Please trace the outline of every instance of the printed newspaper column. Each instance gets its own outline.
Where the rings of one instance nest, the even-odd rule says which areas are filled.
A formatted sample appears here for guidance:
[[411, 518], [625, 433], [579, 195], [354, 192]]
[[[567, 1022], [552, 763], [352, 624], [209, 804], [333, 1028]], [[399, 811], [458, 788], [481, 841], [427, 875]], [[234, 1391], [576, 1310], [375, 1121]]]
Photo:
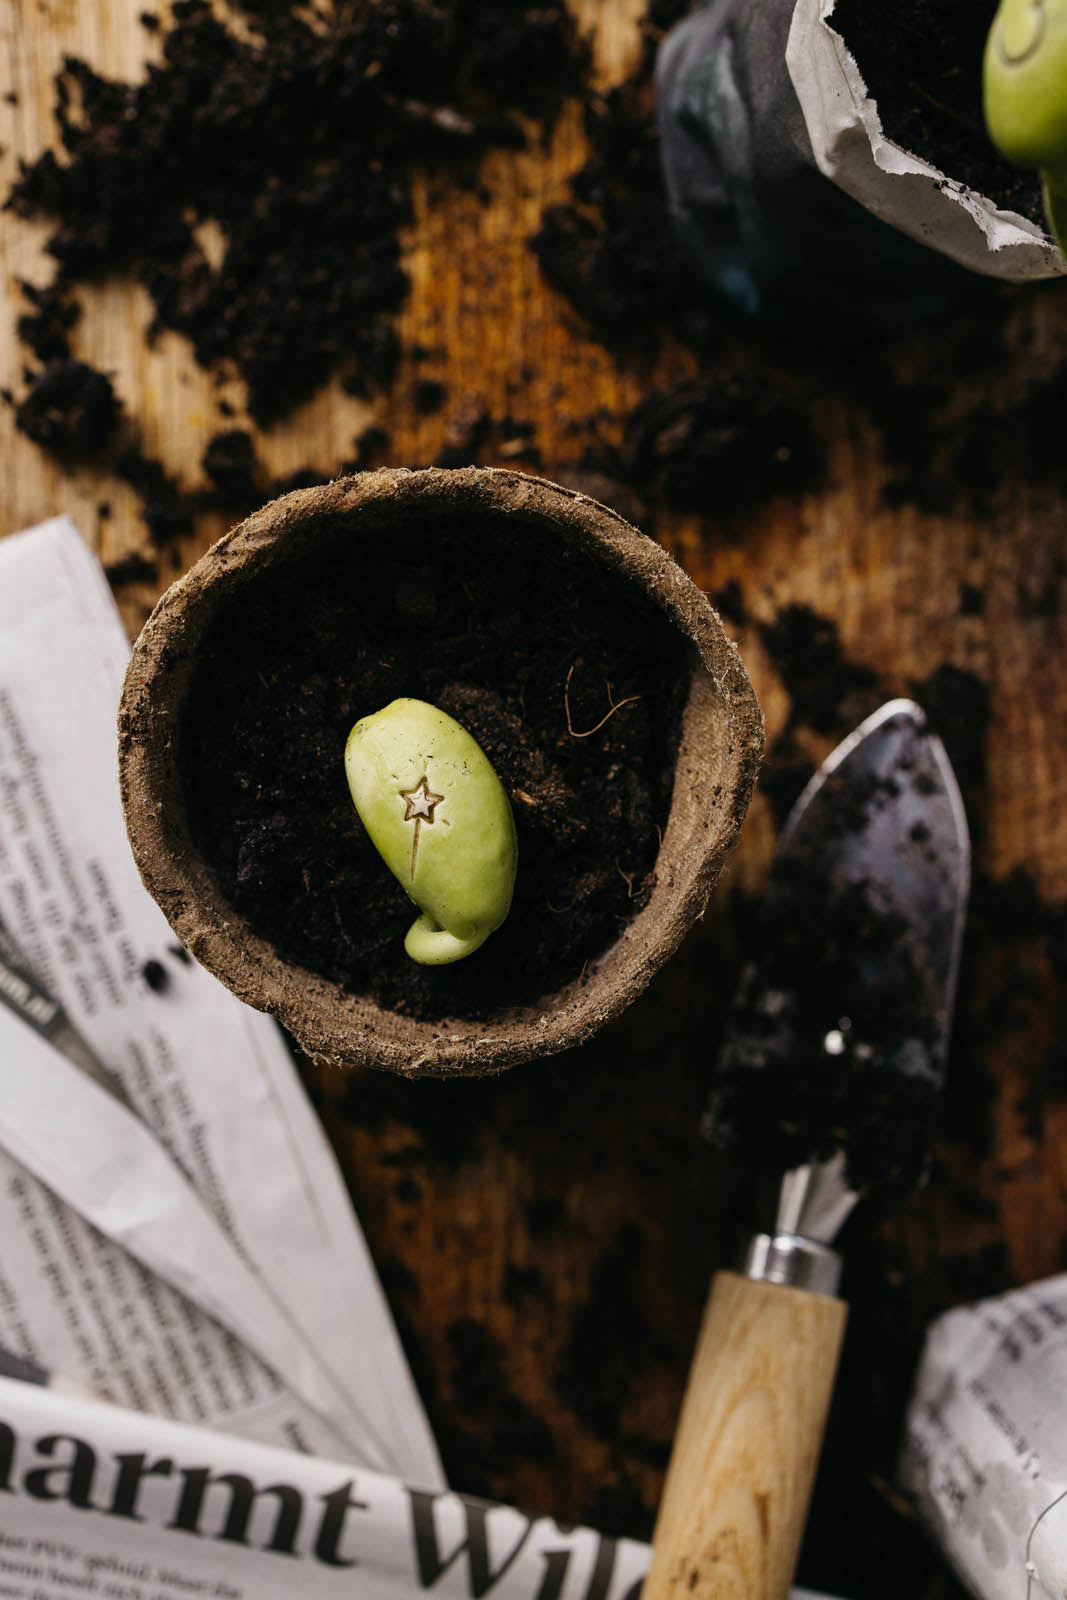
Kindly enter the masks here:
[[[104, 1393], [163, 1412], [189, 1410], [205, 1421], [348, 1454], [432, 1487], [443, 1483], [437, 1453], [362, 1235], [327, 1145], [274, 1023], [243, 1006], [187, 957], [140, 883], [125, 837], [117, 785], [114, 718], [128, 646], [102, 571], [69, 520], [61, 518], [0, 541], [0, 922], [39, 983], [120, 1087], [130, 1111], [63, 1060], [54, 1101], [45, 1108], [24, 1062], [41, 1043], [26, 1020], [0, 1004], [2, 1069], [55, 1118], [54, 1127], [116, 1152], [137, 1145], [146, 1163], [170, 1157], [172, 1200], [184, 1186], [187, 1206], [199, 1205], [198, 1227], [215, 1229], [215, 1280], [183, 1278], [178, 1294], [143, 1269], [145, 1241], [182, 1225], [134, 1206], [138, 1174], [102, 1160], [122, 1205], [97, 1192], [88, 1208], [37, 1168], [49, 1194], [11, 1156], [0, 1156], [0, 1233], [6, 1239], [0, 1293], [0, 1339], [47, 1366], [69, 1368]], [[329, 1420], [283, 1391], [291, 1373], [272, 1371], [232, 1337], [234, 1326], [259, 1325], [248, 1301], [258, 1293], [300, 1345], [299, 1364], [319, 1399], [330, 1396]], [[236, 1278], [244, 1262], [246, 1299], [221, 1268], [228, 1258]], [[109, 1241], [137, 1242], [141, 1266]], [[88, 1122], [71, 1128], [68, 1114], [75, 1100]], [[196, 1304], [207, 1299], [214, 1322]]]
[[[123, 1279], [112, 1249], [97, 1256], [106, 1278], [84, 1270], [85, 1252], [78, 1250], [76, 1230], [69, 1224], [62, 1229], [66, 1252], [48, 1251], [46, 1230], [34, 1218], [33, 1196], [22, 1181], [32, 1174], [46, 1184], [49, 1202], [64, 1201], [111, 1245], [119, 1244], [195, 1307], [195, 1366], [170, 1350], [173, 1371], [153, 1369], [154, 1393], [161, 1393], [161, 1376], [182, 1405], [214, 1393], [217, 1404], [257, 1432], [283, 1425], [286, 1440], [320, 1450], [344, 1447], [346, 1435], [353, 1436], [360, 1461], [380, 1467], [390, 1451], [362, 1417], [350, 1416], [349, 1398], [334, 1385], [281, 1302], [267, 1290], [147, 1127], [7, 1010], [0, 1013], [0, 1148], [22, 1168], [8, 1194], [19, 1198], [25, 1236], [46, 1275], [53, 1302], [66, 1299], [64, 1324], [71, 1330], [78, 1300], [88, 1308], [105, 1338], [108, 1357], [128, 1384], [143, 1349], [116, 1335], [116, 1326], [131, 1319], [127, 1303], [117, 1301]], [[222, 1344], [203, 1326], [205, 1314], [218, 1320]], [[224, 1374], [245, 1379], [237, 1394]], [[260, 1363], [248, 1364], [246, 1352], [255, 1352]], [[294, 1396], [305, 1408], [294, 1418]], [[43, 1337], [43, 1323], [36, 1323], [35, 1337]], [[248, 1350], [235, 1349], [237, 1334]], [[275, 1373], [284, 1374], [284, 1394]], [[212, 1348], [223, 1362], [209, 1360]]]

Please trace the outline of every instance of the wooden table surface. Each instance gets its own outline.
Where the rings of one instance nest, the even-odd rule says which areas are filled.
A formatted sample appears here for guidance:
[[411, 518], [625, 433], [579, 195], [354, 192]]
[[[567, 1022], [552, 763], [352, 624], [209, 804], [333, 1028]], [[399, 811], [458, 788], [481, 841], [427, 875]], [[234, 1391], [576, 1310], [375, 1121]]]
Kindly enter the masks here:
[[[836, 623], [843, 661], [869, 669], [886, 695], [909, 692], [951, 665], [987, 700], [954, 726], [976, 840], [978, 887], [942, 1133], [929, 1186], [894, 1217], [857, 1220], [847, 1287], [854, 1306], [841, 1389], [801, 1578], [847, 1597], [958, 1595], [892, 1487], [894, 1441], [922, 1326], [945, 1305], [1058, 1271], [1067, 1257], [1067, 1074], [1056, 1066], [1063, 1037], [1063, 905], [1067, 904], [1067, 626], [1062, 601], [1067, 541], [1065, 478], [1034, 455], [1042, 392], [1054, 380], [1067, 355], [1067, 285], [961, 314], [878, 353], [837, 364], [812, 345], [787, 352], [724, 321], [722, 339], [733, 370], [785, 380], [802, 400], [826, 464], [819, 486], [746, 504], [726, 528], [715, 511], [728, 454], [708, 473], [703, 511], [683, 513], [631, 481], [618, 492], [712, 595], [736, 581], [733, 631], [766, 713], [771, 750], [792, 715], [797, 749], [818, 760], [846, 730], [847, 702], [816, 728], [801, 720], [770, 626], [795, 604]], [[707, 917], [643, 1000], [588, 1048], [493, 1080], [461, 1085], [308, 1074], [400, 1323], [455, 1486], [618, 1532], [648, 1534], [708, 1277], [753, 1217], [752, 1182], [703, 1147], [696, 1126], [736, 965], [740, 917], [766, 875], [775, 827], [766, 795], [757, 795], [736, 857]], [[636, 403], [702, 371], [698, 355], [667, 330], [641, 358], [618, 354], [547, 281], [526, 241], [585, 155], [581, 105], [567, 106], [549, 142], [485, 157], [483, 194], [416, 185], [416, 219], [407, 244], [411, 290], [398, 322], [405, 356], [389, 394], [361, 402], [332, 384], [257, 442], [270, 471], [334, 470], [368, 422], [385, 422], [393, 464], [434, 462], [464, 406], [531, 424], [525, 447], [494, 430], [473, 455], [575, 481], [588, 444], [619, 439]], [[67, 50], [107, 73], [134, 78], [159, 42], [136, 22], [144, 0], [0, 0], [0, 177], [54, 141], [52, 75]], [[167, 469], [192, 486], [223, 396], [242, 411], [239, 384], [218, 389], [175, 335], [146, 348], [147, 297], [128, 283], [104, 282], [85, 292], [75, 353], [107, 371]], [[146, 545], [133, 491], [94, 466], [65, 472], [20, 434], [0, 406], [0, 532], [67, 511], [107, 562]], [[25, 355], [14, 338], [18, 278], [44, 281], [43, 226], [5, 214], [0, 232], [8, 297], [0, 328], [3, 380], [18, 392]], [[910, 490], [886, 492], [900, 477], [899, 442], [871, 393], [891, 373], [898, 410], [922, 404], [940, 426], [918, 450], [947, 491], [937, 511]], [[580, 0], [601, 87], [634, 72], [642, 0]], [[117, 595], [131, 636], [172, 574], [165, 564], [157, 583], [125, 584]], [[176, 546], [176, 565], [188, 565], [226, 526], [209, 514]], [[425, 415], [411, 397], [416, 377], [444, 384], [444, 406]], [[979, 496], [966, 481], [981, 469], [994, 477]]]

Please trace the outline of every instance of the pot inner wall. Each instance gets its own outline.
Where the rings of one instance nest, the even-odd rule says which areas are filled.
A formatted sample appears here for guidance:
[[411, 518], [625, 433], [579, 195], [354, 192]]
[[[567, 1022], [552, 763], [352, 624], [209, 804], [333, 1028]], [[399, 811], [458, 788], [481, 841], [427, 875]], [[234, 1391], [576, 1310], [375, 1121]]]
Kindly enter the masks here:
[[[203, 636], [178, 727], [178, 763], [190, 835], [225, 898], [282, 957], [407, 1016], [483, 1019], [526, 1006], [578, 977], [649, 899], [661, 834], [669, 811], [674, 760], [694, 656], [656, 604], [633, 580], [594, 561], [587, 549], [534, 519], [430, 515], [399, 525], [325, 520], [268, 564], [234, 574]], [[519, 870], [511, 914], [478, 952], [453, 966], [429, 969], [410, 962], [401, 945], [415, 910], [367, 839], [347, 793], [342, 754], [351, 724], [400, 695], [432, 701], [464, 724], [486, 750], [511, 798], [519, 839]]]

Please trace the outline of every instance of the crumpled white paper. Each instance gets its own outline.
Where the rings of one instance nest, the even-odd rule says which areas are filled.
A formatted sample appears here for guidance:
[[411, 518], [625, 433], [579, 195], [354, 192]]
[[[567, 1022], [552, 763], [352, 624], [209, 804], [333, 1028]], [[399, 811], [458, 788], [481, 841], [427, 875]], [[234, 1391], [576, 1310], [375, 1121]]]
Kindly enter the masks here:
[[947, 1313], [933, 1324], [927, 1337], [908, 1418], [900, 1477], [944, 1553], [979, 1600], [1062, 1600], [1067, 1590], [1067, 1275], [1061, 1275]]
[[[42, 988], [56, 1000], [120, 1093], [110, 1093], [8, 1004], [0, 1009], [0, 1343], [113, 1400], [353, 1460], [434, 1487], [443, 1482], [435, 1445], [350, 1200], [276, 1023], [241, 1004], [175, 944], [173, 933], [140, 881], [125, 833], [118, 785], [116, 710], [129, 647], [101, 568], [68, 518], [0, 539], [0, 921]], [[153, 988], [143, 974], [150, 961], [163, 977]]]
[[818, 166], [825, 175], [883, 221], [977, 273], [1009, 281], [1045, 279], [1067, 274], [1067, 262], [1053, 242], [1034, 224], [1016, 214], [995, 208], [989, 201], [895, 144], [885, 135], [875, 102], [870, 98], [856, 62], [830, 21], [836, 0], [797, 0], [785, 55]]

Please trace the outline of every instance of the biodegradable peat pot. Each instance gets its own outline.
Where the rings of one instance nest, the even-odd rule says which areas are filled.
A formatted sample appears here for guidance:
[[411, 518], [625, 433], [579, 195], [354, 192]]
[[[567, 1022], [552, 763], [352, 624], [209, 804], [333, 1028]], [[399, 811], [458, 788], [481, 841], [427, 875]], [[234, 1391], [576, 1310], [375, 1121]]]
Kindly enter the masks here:
[[[406, 1073], [487, 1073], [583, 1042], [638, 995], [699, 916], [745, 815], [762, 750], [762, 718], [743, 665], [706, 598], [661, 547], [597, 502], [544, 481], [503, 469], [371, 472], [278, 498], [225, 537], [163, 596], [134, 647], [118, 718], [120, 773], [129, 837], [142, 877], [185, 947], [242, 999], [279, 1019], [314, 1059], [338, 1065], [372, 1065]], [[650, 865], [629, 913], [548, 992], [508, 991], [508, 947], [527, 927], [503, 928], [488, 941], [485, 972], [498, 984], [492, 1005], [477, 1005], [481, 952], [434, 975], [433, 1005], [377, 998], [348, 973], [352, 900], [337, 888], [365, 840], [342, 790], [345, 725], [394, 691], [444, 703], [468, 690], [434, 680], [435, 664], [465, 643], [477, 655], [486, 628], [497, 659], [533, 644], [552, 664], [551, 699], [567, 710], [559, 759], [601, 760], [593, 746], [606, 746], [603, 808], [641, 784], [609, 751], [628, 719], [656, 731], [674, 703], [679, 737], [660, 766], [665, 818], [652, 826]], [[559, 848], [570, 827], [565, 782], [551, 754], [531, 754], [510, 792], [520, 827], [519, 877], [527, 919], [569, 932], [575, 920], [536, 900], [538, 850]], [[594, 739], [595, 712], [577, 708], [576, 685], [596, 658], [598, 628], [623, 651], [639, 640], [637, 663], [671, 661], [672, 684], [661, 667], [629, 698], [625, 681], [603, 689], [609, 714]], [[239, 910], [252, 847], [269, 850], [275, 831], [283, 840], [268, 863], [292, 892], [280, 931], [266, 935], [261, 912]], [[230, 788], [225, 748], [232, 727], [236, 773], [240, 741], [253, 738], [258, 717], [271, 766]], [[211, 827], [226, 829], [228, 808], [244, 813], [246, 799], [254, 814], [229, 876]], [[321, 824], [314, 806], [329, 803], [337, 860], [290, 861]], [[480, 573], [515, 602], [490, 618], [473, 615]], [[349, 648], [368, 679], [350, 686], [335, 661]], [[406, 639], [416, 641], [416, 672], [390, 678]], [[575, 904], [583, 899], [582, 832], [575, 822]], [[333, 723], [327, 739], [303, 729], [328, 702]], [[540, 682], [531, 668], [509, 705], [536, 699]], [[322, 912], [337, 921], [337, 940], [316, 946]], [[588, 643], [576, 654], [561, 632], [577, 624]], [[286, 712], [261, 709], [262, 695], [287, 694]], [[410, 906], [375, 857], [374, 864], [410, 919]], [[493, 713], [503, 729], [522, 728], [517, 712]], [[276, 779], [281, 801], [260, 800]], [[408, 959], [396, 943], [398, 971]]]

